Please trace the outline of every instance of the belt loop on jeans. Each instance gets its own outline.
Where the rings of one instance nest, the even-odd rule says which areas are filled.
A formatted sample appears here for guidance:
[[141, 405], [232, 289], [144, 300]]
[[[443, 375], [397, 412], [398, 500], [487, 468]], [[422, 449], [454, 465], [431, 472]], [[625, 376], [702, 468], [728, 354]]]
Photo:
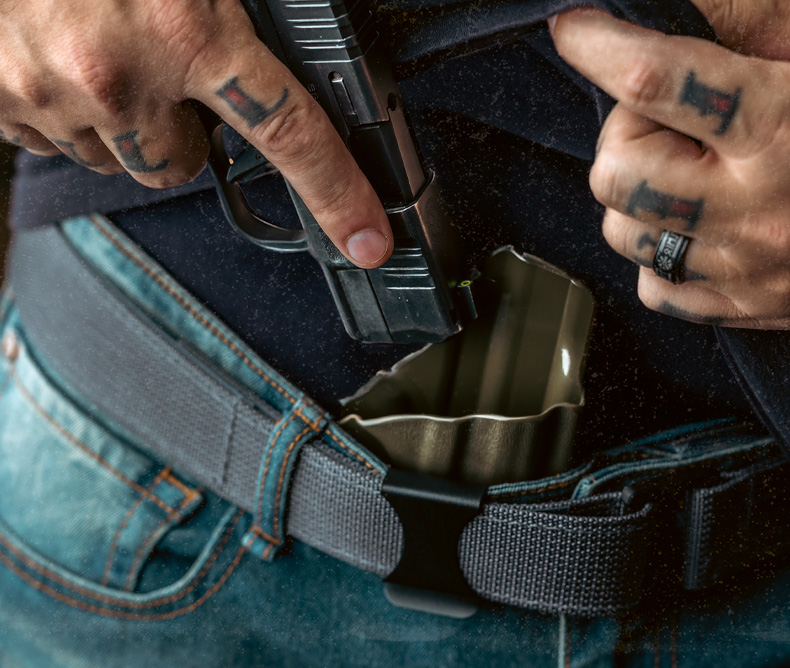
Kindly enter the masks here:
[[254, 554], [265, 561], [272, 560], [285, 541], [286, 490], [301, 448], [320, 433], [327, 424], [327, 419], [323, 412], [302, 396], [280, 419], [262, 452], [259, 468], [258, 482], [255, 500], [255, 512], [250, 530], [244, 535], [243, 544]]
[[[359, 568], [387, 577], [395, 570], [405, 547], [403, 524], [382, 493], [384, 469], [309, 401], [296, 401], [289, 413], [268, 404], [190, 347], [168, 335], [99, 270], [89, 266], [56, 227], [23, 232], [17, 236], [11, 256], [11, 280], [25, 333], [37, 354], [84, 401], [134, 435], [150, 452], [250, 512], [261, 536], [249, 536], [249, 547], [270, 559], [287, 534]], [[483, 509], [461, 530], [457, 560], [468, 586], [483, 599], [544, 612], [591, 616], [619, 614], [639, 604], [645, 578], [649, 577], [647, 554], [653, 540], [664, 540], [651, 503], [626, 503], [620, 488], [583, 497], [535, 503], [516, 486], [489, 488]], [[753, 446], [735, 433], [732, 446], [748, 449], [752, 460], [713, 487], [691, 488], [692, 510], [686, 534], [686, 586], [704, 586], [738, 563], [741, 546], [732, 547], [730, 517], [734, 504], [763, 516], [739, 522], [738, 537], [760, 532], [777, 550], [787, 548], [789, 525], [782, 518], [774, 487], [785, 472], [780, 459], [764, 456], [770, 445], [766, 439], [752, 438]], [[293, 398], [304, 394], [280, 379]], [[681, 455], [671, 463], [676, 468], [684, 464]], [[717, 436], [726, 447], [728, 434]], [[116, 382], [121, 373], [129, 382]]]

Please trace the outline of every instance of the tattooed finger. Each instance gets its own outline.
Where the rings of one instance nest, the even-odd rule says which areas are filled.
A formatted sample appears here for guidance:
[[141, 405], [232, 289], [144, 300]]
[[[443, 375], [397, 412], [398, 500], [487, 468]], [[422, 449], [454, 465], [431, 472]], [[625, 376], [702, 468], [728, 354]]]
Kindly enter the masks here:
[[[654, 257], [662, 230], [610, 209], [606, 213], [601, 230], [607, 242], [616, 252], [642, 267], [652, 271]], [[684, 257], [683, 276], [685, 281], [704, 283], [707, 288], [722, 288], [727, 278], [721, 268], [722, 262], [719, 250], [695, 239], [689, 245]]]
[[606, 206], [658, 227], [703, 240], [713, 245], [728, 241], [737, 231], [739, 220], [734, 214], [738, 204], [747, 202], [748, 196], [716, 160], [701, 153], [698, 146], [686, 137], [654, 125], [649, 130], [644, 122], [622, 106], [618, 106], [613, 112], [604, 141], [590, 175], [590, 184], [596, 198]]
[[786, 76], [767, 61], [748, 58], [713, 44], [689, 37], [669, 36], [614, 19], [603, 11], [586, 11], [561, 15], [555, 25], [554, 39], [561, 56], [588, 78], [601, 87], [631, 110], [684, 134], [706, 142], [718, 151], [736, 157], [743, 157], [754, 154], [772, 143], [782, 125], [783, 106], [772, 103], [765, 91], [787, 90]]
[[790, 317], [786, 316], [783, 311], [773, 309], [772, 305], [753, 303], [746, 307], [723, 293], [709, 288], [706, 284], [694, 283], [685, 283], [681, 285], [673, 285], [656, 276], [649, 270], [641, 268], [638, 285], [638, 295], [643, 304], [650, 309], [667, 316], [678, 318], [703, 325], [714, 325], [728, 327], [763, 329], [790, 329]]
[[45, 136], [30, 126], [22, 124], [15, 124], [0, 128], [0, 140], [5, 142], [25, 149], [32, 153], [39, 155], [57, 155], [59, 152]]
[[104, 174], [113, 174], [125, 171], [113, 154], [102, 141], [94, 129], [90, 129], [70, 136], [69, 139], [56, 137], [62, 137], [68, 133], [59, 133], [49, 139], [60, 151], [78, 165]]
[[625, 212], [628, 216], [635, 217], [644, 216], [649, 218], [654, 217], [659, 221], [664, 221], [668, 219], [677, 219], [682, 226], [682, 232], [687, 233], [694, 232], [702, 215], [704, 204], [704, 198], [692, 200], [684, 199], [675, 195], [654, 189], [644, 179], [629, 197]]
[[194, 109], [186, 105], [174, 105], [160, 109], [150, 117], [140, 121], [140, 127], [97, 127], [97, 133], [124, 169], [142, 184], [157, 188], [165, 188], [183, 184], [193, 179], [203, 170], [208, 152], [208, 140]]
[[[249, 43], [243, 35], [238, 38], [243, 42], [216, 54], [201, 71], [202, 79], [193, 78], [187, 93], [211, 108], [238, 131], [272, 162], [295, 189], [333, 243], [349, 260], [362, 267], [375, 267], [386, 261], [392, 250], [392, 233], [380, 200], [354, 160], [323, 110], [287, 69], [252, 34]], [[230, 62], [227, 57], [228, 50], [241, 55]]]

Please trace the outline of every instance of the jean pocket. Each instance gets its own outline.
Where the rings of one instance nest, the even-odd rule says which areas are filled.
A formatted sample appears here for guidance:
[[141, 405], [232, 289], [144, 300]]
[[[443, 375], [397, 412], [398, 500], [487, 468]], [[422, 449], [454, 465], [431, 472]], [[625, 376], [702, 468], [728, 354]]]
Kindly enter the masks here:
[[[12, 315], [2, 337], [2, 364], [0, 368], [0, 531], [1, 548], [18, 555], [33, 554], [72, 578], [111, 590], [138, 592], [144, 580], [164, 587], [181, 578], [190, 567], [181, 558], [181, 568], [164, 568], [156, 556], [164, 550], [173, 552], [172, 534], [205, 503], [202, 492], [119, 438], [85, 407], [80, 406], [48, 378], [37, 363]], [[155, 579], [145, 575], [152, 567], [158, 572]], [[208, 514], [218, 520], [222, 512]]]

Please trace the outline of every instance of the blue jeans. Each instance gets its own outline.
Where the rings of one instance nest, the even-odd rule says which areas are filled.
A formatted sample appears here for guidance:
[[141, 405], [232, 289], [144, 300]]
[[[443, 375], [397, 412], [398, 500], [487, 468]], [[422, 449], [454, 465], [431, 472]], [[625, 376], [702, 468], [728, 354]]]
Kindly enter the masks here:
[[[31, 347], [10, 293], [2, 304], [2, 357], [0, 361], [0, 664], [1, 668], [200, 666], [690, 666], [778, 666], [790, 664], [790, 572], [786, 569], [758, 581], [742, 581], [740, 588], [681, 597], [657, 609], [650, 607], [621, 619], [587, 619], [544, 615], [491, 604], [464, 621], [395, 608], [385, 600], [380, 580], [295, 541], [271, 563], [257, 558], [242, 542], [251, 517], [146, 453], [144, 446], [84, 404], [77, 391], [65, 387]], [[266, 390], [248, 362], [267, 368], [238, 338], [100, 217], [67, 220], [61, 229], [88, 262], [112, 281], [152, 317], [171, 324], [205, 356], [266, 400]], [[618, 467], [643, 468], [656, 458], [671, 457], [681, 465], [685, 451], [677, 446], [696, 426], [621, 448], [595, 476], [578, 475], [577, 495]], [[766, 438], [734, 436], [730, 452], [757, 451]], [[542, 481], [531, 481], [530, 488], [539, 491]]]

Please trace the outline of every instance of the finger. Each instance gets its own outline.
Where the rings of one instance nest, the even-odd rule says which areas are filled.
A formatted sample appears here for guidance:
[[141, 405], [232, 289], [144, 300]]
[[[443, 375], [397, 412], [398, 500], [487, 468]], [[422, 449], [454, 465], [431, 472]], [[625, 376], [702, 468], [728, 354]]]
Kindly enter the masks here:
[[28, 125], [22, 124], [9, 124], [0, 126], [0, 139], [8, 143], [24, 148], [33, 154], [47, 156], [57, 155], [60, 151], [42, 134]]
[[124, 114], [120, 123], [116, 114], [106, 125], [96, 124], [96, 132], [102, 141], [131, 176], [144, 185], [155, 188], [167, 188], [186, 183], [196, 177], [204, 168], [208, 154], [208, 142], [205, 131], [194, 109], [184, 104], [168, 104], [162, 105], [152, 104], [145, 114]]
[[61, 132], [50, 133], [52, 143], [65, 155], [78, 165], [103, 174], [116, 174], [125, 171], [114, 155], [106, 146], [94, 129], [90, 129], [75, 133]]
[[[618, 253], [644, 268], [652, 271], [654, 258], [662, 230], [624, 215], [610, 208], [605, 214], [602, 226], [602, 233], [608, 244]], [[733, 278], [728, 265], [717, 248], [693, 239], [688, 245], [683, 262], [683, 280], [698, 283], [709, 289], [723, 290]]]
[[774, 316], [751, 313], [740, 307], [736, 302], [724, 295], [695, 283], [685, 283], [681, 285], [674, 285], [654, 274], [652, 270], [641, 268], [638, 283], [638, 295], [643, 304], [650, 309], [669, 316], [700, 324], [755, 329], [790, 329], [790, 318], [783, 315]]
[[704, 141], [720, 151], [736, 157], [754, 154], [772, 143], [784, 120], [785, 104], [775, 92], [787, 90], [787, 67], [774, 62], [745, 57], [703, 40], [686, 37], [668, 36], [614, 19], [602, 11], [580, 10], [560, 15], [554, 27], [554, 39], [560, 55], [579, 71], [633, 111], [683, 133]]
[[738, 233], [743, 215], [736, 216], [735, 212], [748, 211], [751, 201], [714, 154], [704, 153], [696, 143], [684, 136], [638, 117], [622, 107], [617, 107], [607, 123], [606, 134], [590, 174], [590, 184], [595, 197], [604, 205], [636, 219], [698, 239], [713, 245], [730, 245]]
[[[383, 208], [375, 192], [351, 156], [326, 115], [288, 70], [255, 37], [250, 29], [236, 37], [233, 47], [217, 44], [216, 51], [207, 50], [206, 57], [188, 84], [187, 94], [208, 105], [260, 150], [280, 171], [296, 190], [330, 239], [349, 260], [362, 267], [375, 267], [386, 261], [392, 250], [392, 233]], [[227, 53], [237, 54], [229, 61]]]

